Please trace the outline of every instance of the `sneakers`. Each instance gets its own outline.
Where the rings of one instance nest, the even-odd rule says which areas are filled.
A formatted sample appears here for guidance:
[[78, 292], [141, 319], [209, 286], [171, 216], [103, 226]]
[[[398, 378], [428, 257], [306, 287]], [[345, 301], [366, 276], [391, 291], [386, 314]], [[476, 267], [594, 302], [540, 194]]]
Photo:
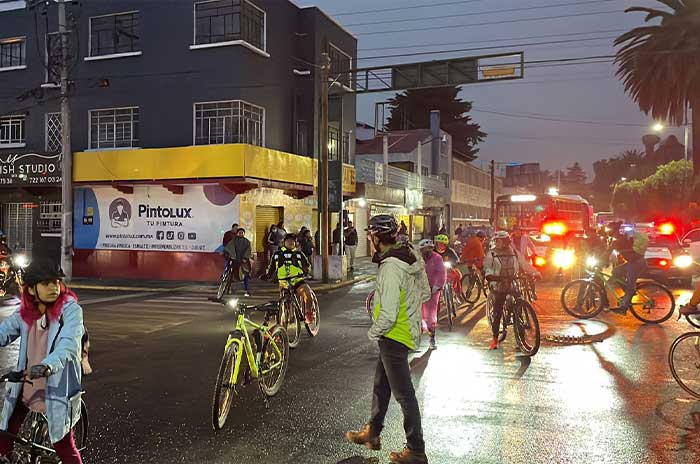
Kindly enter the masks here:
[[617, 308], [610, 308], [610, 312], [612, 312], [619, 315], [625, 316], [629, 310], [630, 309], [624, 306], [621, 306]]
[[362, 445], [371, 450], [381, 450], [380, 434], [374, 432], [370, 424], [365, 424], [361, 431], [348, 431], [345, 435], [348, 441], [355, 444]]
[[251, 297], [251, 294], [249, 292], [245, 292], [244, 295], [244, 297]]
[[494, 350], [498, 349], [498, 340], [497, 338], [493, 338], [489, 348], [489, 350]]
[[685, 316], [692, 315], [696, 315], [700, 314], [700, 310], [696, 305], [692, 305], [689, 303], [680, 307], [680, 314]]
[[389, 457], [392, 464], [428, 464], [428, 460], [426, 455], [424, 451], [414, 451], [407, 447], [400, 452], [392, 452]]
[[434, 350], [437, 348], [435, 339], [434, 335], [430, 337], [429, 344], [429, 349]]

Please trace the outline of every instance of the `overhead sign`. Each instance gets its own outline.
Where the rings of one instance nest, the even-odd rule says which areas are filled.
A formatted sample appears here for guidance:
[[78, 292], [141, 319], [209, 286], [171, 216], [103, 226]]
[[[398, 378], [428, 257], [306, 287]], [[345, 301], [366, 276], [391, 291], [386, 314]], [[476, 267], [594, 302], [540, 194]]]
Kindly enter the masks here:
[[60, 185], [62, 180], [62, 173], [61, 168], [62, 158], [60, 154], [52, 155], [45, 155], [34, 153], [27, 153], [23, 154], [6, 154], [0, 155], [0, 186], [56, 185]]
[[133, 194], [124, 194], [110, 187], [76, 189], [74, 209], [75, 248], [82, 249], [134, 250], [149, 251], [196, 252], [220, 252], [223, 234], [230, 229], [230, 224], [240, 221], [240, 198], [234, 195], [218, 192], [219, 186], [186, 186], [181, 195], [173, 194], [161, 186], [134, 187]]

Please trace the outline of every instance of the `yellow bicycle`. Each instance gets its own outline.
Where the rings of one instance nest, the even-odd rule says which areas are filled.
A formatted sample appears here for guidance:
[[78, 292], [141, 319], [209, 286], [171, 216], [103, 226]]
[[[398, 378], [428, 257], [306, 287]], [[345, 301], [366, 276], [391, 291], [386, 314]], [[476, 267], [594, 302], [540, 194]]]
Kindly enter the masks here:
[[[215, 430], [221, 430], [225, 424], [237, 391], [237, 386], [244, 386], [256, 380], [267, 407], [267, 398], [276, 395], [282, 387], [289, 361], [289, 343], [286, 330], [280, 325], [269, 326], [270, 321], [275, 320], [279, 311], [277, 303], [272, 302], [256, 306], [239, 305], [237, 299], [224, 303], [235, 309], [236, 325], [228, 336], [216, 381], [212, 406], [212, 425]], [[248, 319], [248, 313], [257, 311], [265, 313], [264, 322], [260, 325]], [[247, 370], [242, 363], [244, 352], [247, 363]], [[253, 328], [252, 334], [248, 333], [248, 326]]]

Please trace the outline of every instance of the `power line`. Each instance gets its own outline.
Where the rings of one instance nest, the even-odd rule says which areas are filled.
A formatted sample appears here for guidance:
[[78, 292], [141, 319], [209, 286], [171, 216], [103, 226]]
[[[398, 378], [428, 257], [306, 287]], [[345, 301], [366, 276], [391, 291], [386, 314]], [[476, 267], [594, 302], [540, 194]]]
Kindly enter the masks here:
[[462, 4], [468, 4], [481, 2], [486, 0], [462, 0], [460, 1], [454, 1], [438, 3], [418, 5], [408, 5], [400, 7], [396, 7], [380, 9], [360, 11], [344, 12], [332, 14], [336, 17], [341, 16], [350, 16], [374, 13], [401, 11], [413, 9], [418, 9], [431, 8], [441, 6], [448, 6]]
[[471, 107], [473, 112], [483, 113], [496, 115], [513, 118], [517, 118], [546, 121], [566, 123], [586, 124], [591, 125], [611, 126], [628, 127], [648, 127], [644, 124], [622, 123], [603, 121], [572, 119], [561, 118], [553, 116], [548, 116], [532, 114], [527, 114], [511, 113], [499, 111], [475, 108]]
[[510, 24], [513, 23], [537, 21], [557, 19], [563, 19], [575, 17], [579, 17], [601, 15], [622, 13], [622, 10], [610, 10], [608, 11], [603, 11], [571, 14], [532, 18], [525, 18], [487, 22], [452, 25], [433, 26], [424, 28], [416, 28], [395, 30], [379, 31], [354, 33], [358, 36], [365, 35], [378, 35], [407, 32], [416, 32], [433, 30], [438, 29], [446, 29], [483, 26], [490, 25]]
[[579, 6], [592, 4], [607, 3], [620, 0], [590, 0], [588, 1], [583, 1], [550, 5], [543, 5], [497, 10], [478, 12], [474, 12], [427, 17], [375, 21], [360, 23], [343, 24], [344, 27], [354, 27], [374, 25], [400, 23], [412, 22], [453, 18], [469, 16], [479, 16], [493, 14], [507, 13], [538, 10], [571, 6]]
[[[545, 137], [521, 135], [495, 131], [487, 131], [488, 136], [495, 135], [505, 137], [521, 139], [525, 140], [550, 142], [557, 141], [569, 143], [574, 143], [590, 145], [641, 145], [641, 142], [635, 142], [622, 140], [600, 139], [591, 140], [587, 138], [558, 136], [549, 136]], [[487, 138], [486, 141], [493, 140]]]

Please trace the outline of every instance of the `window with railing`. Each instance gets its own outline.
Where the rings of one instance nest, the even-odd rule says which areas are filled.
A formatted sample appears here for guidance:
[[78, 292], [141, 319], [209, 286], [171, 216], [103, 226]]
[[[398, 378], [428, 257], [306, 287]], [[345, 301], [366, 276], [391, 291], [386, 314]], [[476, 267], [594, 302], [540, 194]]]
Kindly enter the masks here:
[[352, 68], [352, 57], [333, 44], [329, 44], [328, 49], [331, 67], [330, 74], [330, 78], [349, 88], [351, 87], [352, 77], [350, 71]]
[[200, 145], [242, 143], [260, 146], [264, 146], [264, 130], [265, 109], [261, 107], [239, 100], [207, 103], [196, 103], [194, 108], [195, 126], [195, 136], [194, 145]]
[[351, 146], [350, 142], [351, 132], [347, 132], [343, 134], [342, 147], [342, 153], [343, 163], [350, 164], [350, 152]]
[[91, 149], [130, 148], [139, 146], [139, 107], [129, 107], [127, 108], [120, 108], [93, 110], [89, 111], [90, 126], [89, 145]]
[[46, 234], [61, 234], [62, 218], [62, 203], [59, 201], [40, 202], [40, 210], [38, 227], [40, 232]]
[[328, 155], [330, 161], [335, 161], [339, 160], [340, 140], [340, 132], [338, 128], [329, 125], [328, 130]]
[[46, 130], [45, 139], [45, 148], [48, 153], [58, 153], [62, 152], [62, 124], [61, 113], [46, 113], [45, 132]]
[[16, 37], [18, 38], [0, 39], [0, 69], [17, 68], [26, 66], [26, 37]]
[[266, 46], [266, 12], [246, 0], [213, 0], [195, 3], [195, 45], [221, 43], [242, 40], [265, 52]]
[[12, 146], [25, 144], [25, 116], [21, 115], [9, 116], [0, 117], [0, 146], [7, 145]]
[[125, 53], [131, 53], [140, 51], [140, 37], [138, 32], [139, 18], [139, 11], [115, 14], [90, 18], [90, 56], [98, 56], [111, 55]]

